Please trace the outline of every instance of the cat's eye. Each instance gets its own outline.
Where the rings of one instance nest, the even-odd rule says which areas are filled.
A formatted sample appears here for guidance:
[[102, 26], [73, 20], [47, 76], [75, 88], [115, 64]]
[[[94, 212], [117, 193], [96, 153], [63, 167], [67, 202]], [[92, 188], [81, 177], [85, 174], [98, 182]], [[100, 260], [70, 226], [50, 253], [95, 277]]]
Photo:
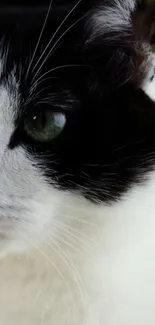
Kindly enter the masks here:
[[60, 112], [53, 112], [49, 110], [43, 110], [45, 111], [40, 111], [35, 114], [30, 116], [26, 116], [24, 122], [24, 127], [25, 131], [29, 137], [30, 136], [33, 139], [39, 142], [43, 142], [44, 143], [49, 142], [53, 140], [60, 135], [64, 128], [66, 123], [66, 119], [65, 114], [64, 114]]

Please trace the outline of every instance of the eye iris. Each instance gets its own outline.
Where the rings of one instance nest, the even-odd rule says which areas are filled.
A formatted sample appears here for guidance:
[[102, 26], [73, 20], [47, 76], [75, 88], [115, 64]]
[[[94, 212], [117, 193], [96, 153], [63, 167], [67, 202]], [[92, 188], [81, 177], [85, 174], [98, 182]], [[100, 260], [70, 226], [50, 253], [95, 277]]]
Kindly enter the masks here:
[[44, 142], [52, 141], [55, 138], [61, 133], [64, 128], [66, 121], [65, 115], [61, 113], [47, 111], [45, 112], [41, 112], [37, 115], [35, 115], [26, 119], [24, 125], [26, 133], [32, 138], [37, 141]]
[[35, 115], [32, 119], [32, 123], [33, 131], [35, 132], [37, 129], [37, 133], [40, 129], [40, 133], [45, 127], [45, 118], [43, 114], [37, 115], [39, 116]]

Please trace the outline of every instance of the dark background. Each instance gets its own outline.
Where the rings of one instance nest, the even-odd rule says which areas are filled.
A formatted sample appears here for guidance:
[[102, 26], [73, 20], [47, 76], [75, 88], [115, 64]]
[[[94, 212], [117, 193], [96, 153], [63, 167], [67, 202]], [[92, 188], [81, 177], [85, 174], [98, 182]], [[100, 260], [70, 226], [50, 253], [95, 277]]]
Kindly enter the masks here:
[[[50, 2], [50, 0], [32, 0], [34, 1], [30, 0], [16, 0], [12, 1], [8, 0], [2, 0], [4, 1], [0, 1], [0, 5], [14, 5], [12, 6], [16, 5], [20, 5], [21, 7], [24, 6], [31, 6], [35, 5], [33, 6], [42, 5], [48, 5]], [[54, 0], [53, 3], [55, 2], [56, 3], [62, 4], [64, 5], [70, 3], [76, 3], [76, 0]]]
[[[44, 21], [44, 16], [45, 18], [50, 2], [50, 0], [13, 0], [15, 1], [7, 0], [0, 0], [0, 29], [3, 24], [10, 22], [9, 23], [11, 26], [12, 22], [20, 22], [21, 21], [27, 25], [38, 20]], [[53, 0], [52, 9], [50, 15], [54, 17], [58, 16], [61, 21], [68, 13], [71, 9], [78, 1], [79, 0]]]
[[[10, 6], [12, 7], [17, 6], [21, 8], [24, 7], [31, 7], [35, 6], [36, 7], [41, 5], [42, 6], [48, 6], [50, 2], [50, 0], [17, 0], [12, 1], [10, 0], [0, 0], [0, 7], [6, 7]], [[53, 0], [53, 6], [60, 5], [64, 7], [76, 4], [77, 1], [78, 3], [78, 0]]]

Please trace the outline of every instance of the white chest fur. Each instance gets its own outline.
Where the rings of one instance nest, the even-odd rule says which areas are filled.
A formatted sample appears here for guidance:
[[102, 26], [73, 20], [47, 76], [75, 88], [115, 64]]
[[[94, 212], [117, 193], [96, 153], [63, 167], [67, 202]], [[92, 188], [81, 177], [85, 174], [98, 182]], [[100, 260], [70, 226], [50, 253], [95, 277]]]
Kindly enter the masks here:
[[[62, 234], [61, 239], [53, 248], [49, 245], [38, 249], [34, 247], [29, 253], [3, 258], [0, 263], [0, 325], [74, 325], [148, 325], [155, 325], [155, 197], [155, 184], [152, 179], [144, 186], [135, 188], [123, 201], [110, 207], [101, 207], [97, 206], [87, 207], [83, 201], [77, 214], [83, 210], [83, 215], [78, 220], [74, 210], [74, 217], [67, 229], [67, 236]], [[74, 228], [76, 232], [70, 231]]]

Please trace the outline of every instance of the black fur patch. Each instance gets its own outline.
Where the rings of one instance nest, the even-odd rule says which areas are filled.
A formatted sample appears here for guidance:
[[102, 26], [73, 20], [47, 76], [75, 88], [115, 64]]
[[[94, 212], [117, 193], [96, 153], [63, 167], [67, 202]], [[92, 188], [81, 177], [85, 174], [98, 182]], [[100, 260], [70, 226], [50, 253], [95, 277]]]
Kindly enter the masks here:
[[[48, 22], [27, 79], [25, 77], [30, 55], [34, 51], [44, 19], [45, 9], [38, 14], [34, 15], [34, 8], [20, 15], [21, 19], [17, 19], [16, 15], [3, 15], [3, 19], [1, 31], [8, 31], [7, 35], [10, 40], [10, 48], [5, 72], [8, 76], [15, 62], [17, 66], [16, 74], [20, 82], [21, 104], [16, 122], [16, 130], [9, 145], [12, 150], [17, 145], [23, 145], [36, 159], [50, 182], [54, 182], [60, 188], [78, 190], [91, 200], [100, 200], [105, 202], [118, 199], [132, 184], [144, 181], [148, 171], [154, 169], [155, 159], [155, 106], [143, 92], [137, 89], [130, 79], [135, 59], [132, 47], [128, 46], [129, 42], [120, 35], [115, 42], [110, 44], [104, 37], [94, 40], [92, 44], [87, 44], [87, 34], [85, 28], [89, 11], [95, 4], [83, 0], [62, 27], [56, 36], [55, 41], [68, 29], [68, 31], [58, 43], [59, 47], [43, 66], [41, 70], [41, 75], [56, 67], [62, 67], [46, 75], [49, 78], [36, 87], [35, 93], [40, 92], [38, 97], [27, 102], [30, 97], [30, 90], [34, 74], [33, 69], [40, 55], [56, 29], [75, 1], [70, 2], [64, 13], [64, 6], [53, 7], [49, 16]], [[35, 109], [44, 110], [47, 104], [50, 109], [65, 112], [67, 119], [66, 127], [60, 136], [50, 143], [42, 144], [33, 141], [24, 133], [23, 126], [24, 113]], [[54, 94], [53, 99], [43, 104], [39, 104], [40, 100]], [[22, 63], [22, 74], [18, 69]], [[43, 63], [44, 55], [39, 64]], [[70, 26], [78, 21], [71, 29]], [[49, 48], [50, 49], [54, 43], [53, 41]]]

